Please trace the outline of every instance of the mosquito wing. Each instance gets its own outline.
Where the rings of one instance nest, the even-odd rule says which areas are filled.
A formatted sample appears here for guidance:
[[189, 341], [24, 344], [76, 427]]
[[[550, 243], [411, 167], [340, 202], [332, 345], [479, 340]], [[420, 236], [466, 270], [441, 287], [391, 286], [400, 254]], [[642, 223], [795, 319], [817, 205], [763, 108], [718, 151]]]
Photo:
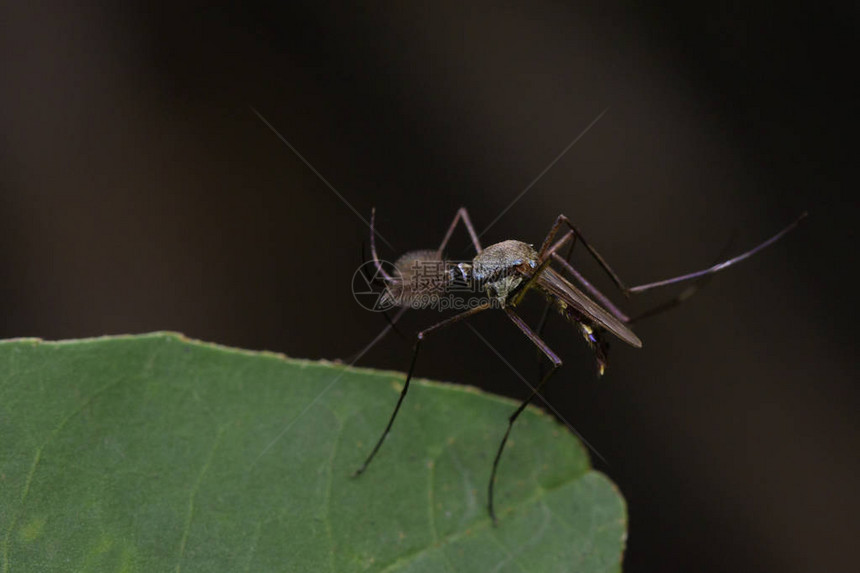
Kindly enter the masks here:
[[574, 309], [599, 326], [607, 330], [625, 342], [637, 348], [642, 347], [642, 343], [635, 333], [625, 324], [590, 298], [552, 268], [547, 266], [536, 279], [537, 285], [551, 295], [556, 297], [565, 305]]

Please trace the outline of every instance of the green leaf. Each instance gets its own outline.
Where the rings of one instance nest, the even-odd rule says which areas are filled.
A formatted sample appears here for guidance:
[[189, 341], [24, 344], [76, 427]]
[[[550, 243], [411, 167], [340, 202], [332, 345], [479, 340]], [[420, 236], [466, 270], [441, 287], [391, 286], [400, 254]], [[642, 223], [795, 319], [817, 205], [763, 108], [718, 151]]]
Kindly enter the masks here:
[[583, 446], [565, 429], [535, 408], [527, 409], [515, 427], [500, 466], [496, 490], [500, 525], [494, 528], [486, 512], [486, 486], [494, 453], [515, 403], [462, 386], [420, 381], [412, 387], [390, 436], [365, 474], [351, 479], [381, 431], [395, 403], [405, 375], [298, 360], [192, 342], [172, 333], [48, 343], [31, 339], [0, 342], [0, 572], [27, 571], [289, 571], [480, 572], [619, 571], [624, 544], [626, 518], [623, 500], [607, 477], [591, 470]]

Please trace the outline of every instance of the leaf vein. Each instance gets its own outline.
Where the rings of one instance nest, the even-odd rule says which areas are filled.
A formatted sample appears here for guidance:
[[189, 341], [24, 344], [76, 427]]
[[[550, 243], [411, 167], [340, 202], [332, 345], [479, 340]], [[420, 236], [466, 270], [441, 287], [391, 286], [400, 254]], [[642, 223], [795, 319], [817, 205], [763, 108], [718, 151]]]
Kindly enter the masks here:
[[[550, 509], [543, 500], [540, 500], [540, 504], [543, 509], [544, 519], [541, 526], [538, 531], [527, 540], [518, 546], [514, 552], [510, 553], [508, 559], [502, 561], [493, 569], [493, 573], [499, 571], [508, 562], [512, 561], [517, 565], [520, 570], [527, 571], [520, 561], [517, 557], [528, 547], [537, 542], [544, 534], [552, 518], [552, 513]], [[494, 533], [493, 537], [501, 544]]]
[[[331, 453], [329, 459], [329, 475], [324, 504], [325, 508], [324, 515], [324, 519], [326, 530], [330, 543], [329, 562], [333, 573], [336, 571], [335, 566], [335, 549], [334, 538], [330, 516], [331, 510], [332, 489], [334, 472], [334, 463], [338, 444], [342, 436], [345, 427], [345, 423], [338, 420], [338, 429], [333, 442]], [[334, 416], [336, 420], [338, 416]]]
[[195, 500], [204, 476], [211, 465], [216, 451], [220, 445], [223, 434], [226, 426], [220, 427], [208, 454], [203, 466], [198, 474], [189, 494], [188, 508], [180, 542], [179, 553], [175, 570], [178, 573], [181, 571], [181, 566], [192, 522], [195, 504]]
[[9, 547], [12, 534], [24, 511], [35, 473], [39, 465], [44, 449], [54, 440], [70, 421], [87, 408], [96, 398], [122, 383], [130, 379], [130, 377], [116, 379], [97, 390], [61, 421], [44, 442], [37, 448], [22, 490], [19, 506], [4, 537], [2, 544], [3, 564], [2, 573], [8, 573], [10, 564], [9, 557]]
[[[551, 488], [541, 488], [532, 495], [519, 502], [516, 507], [522, 509], [541, 502], [546, 495], [570, 485], [588, 476], [597, 473], [593, 470], [589, 469], [566, 480]], [[439, 542], [440, 547], [456, 542], [479, 531], [492, 527], [492, 522], [487, 516], [476, 520], [473, 527], [457, 531], [444, 535]], [[397, 558], [382, 569], [379, 573], [388, 573], [395, 570], [394, 568], [406, 562], [413, 561], [435, 547], [425, 547]]]

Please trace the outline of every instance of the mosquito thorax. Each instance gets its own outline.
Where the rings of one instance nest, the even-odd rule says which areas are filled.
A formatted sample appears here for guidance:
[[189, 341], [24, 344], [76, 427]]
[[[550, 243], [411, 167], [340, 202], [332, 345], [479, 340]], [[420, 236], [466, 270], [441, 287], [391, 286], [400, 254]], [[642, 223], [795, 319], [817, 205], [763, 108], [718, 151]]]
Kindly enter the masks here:
[[472, 264], [472, 274], [475, 280], [490, 280], [504, 272], [513, 272], [521, 265], [526, 264], [533, 269], [538, 265], [538, 254], [530, 244], [515, 240], [507, 240], [489, 246], [474, 257]]
[[518, 288], [528, 276], [528, 271], [538, 266], [539, 256], [531, 244], [515, 240], [507, 240], [492, 245], [486, 248], [475, 257], [470, 265], [460, 264], [461, 272], [466, 279], [477, 282], [490, 296], [495, 298], [503, 308], [508, 296]]

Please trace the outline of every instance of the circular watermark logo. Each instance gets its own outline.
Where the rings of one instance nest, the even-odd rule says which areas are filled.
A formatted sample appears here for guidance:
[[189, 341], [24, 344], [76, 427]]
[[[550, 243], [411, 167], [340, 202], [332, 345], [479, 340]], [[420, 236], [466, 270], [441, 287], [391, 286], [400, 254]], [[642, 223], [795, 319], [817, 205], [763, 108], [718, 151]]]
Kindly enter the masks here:
[[353, 274], [351, 286], [353, 296], [358, 304], [367, 310], [374, 312], [384, 312], [399, 305], [398, 296], [392, 289], [386, 279], [386, 274], [390, 277], [397, 276], [397, 272], [393, 264], [386, 261], [379, 261], [379, 266], [373, 261], [369, 261], [362, 264]]

